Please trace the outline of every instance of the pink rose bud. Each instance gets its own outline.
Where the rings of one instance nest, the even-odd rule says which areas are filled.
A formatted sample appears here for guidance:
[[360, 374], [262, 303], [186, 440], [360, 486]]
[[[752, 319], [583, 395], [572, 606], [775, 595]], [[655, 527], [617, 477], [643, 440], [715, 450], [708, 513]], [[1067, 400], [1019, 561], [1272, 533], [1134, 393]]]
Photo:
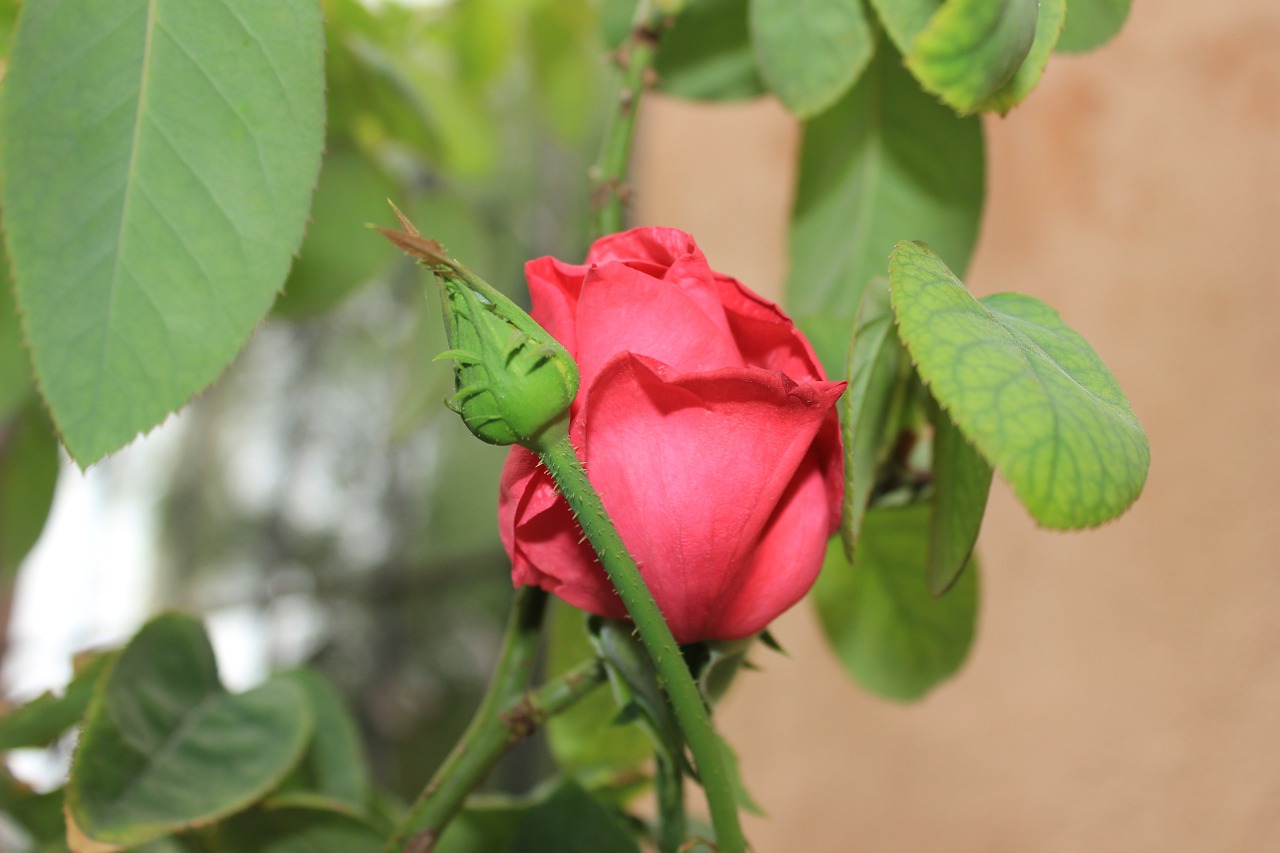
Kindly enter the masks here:
[[[808, 342], [780, 308], [712, 269], [690, 236], [674, 229], [642, 228], [597, 240], [582, 267], [543, 257], [526, 264], [534, 317], [577, 361], [582, 383], [571, 407], [570, 436], [589, 476], [678, 641], [729, 640], [753, 635], [806, 594], [820, 570], [827, 541], [838, 526], [843, 495], [843, 457], [834, 405], [846, 383], [828, 381]], [[580, 608], [613, 619], [625, 619], [625, 610], [566, 504], [532, 452], [513, 447], [503, 473], [499, 509], [500, 534], [512, 561], [515, 585], [537, 585]]]

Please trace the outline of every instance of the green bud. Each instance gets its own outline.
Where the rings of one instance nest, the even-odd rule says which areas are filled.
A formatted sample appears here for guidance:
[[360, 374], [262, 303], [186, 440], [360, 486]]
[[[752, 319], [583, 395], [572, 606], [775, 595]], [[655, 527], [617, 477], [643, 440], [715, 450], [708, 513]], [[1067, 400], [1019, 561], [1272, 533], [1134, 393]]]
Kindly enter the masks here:
[[568, 423], [569, 409], [579, 386], [578, 368], [569, 353], [519, 306], [447, 255], [439, 243], [423, 238], [412, 224], [396, 210], [405, 232], [377, 229], [406, 253], [417, 258], [435, 274], [440, 285], [445, 326], [450, 349], [438, 358], [452, 358], [455, 363], [455, 394], [446, 404], [461, 416], [472, 433], [485, 442], [500, 445], [519, 444], [536, 450], [549, 428]]
[[461, 416], [472, 433], [489, 444], [534, 446], [548, 426], [568, 420], [568, 409], [577, 392], [580, 379], [576, 365], [565, 349], [509, 299], [493, 300], [494, 293], [477, 292], [469, 282], [437, 273], [440, 284], [445, 323], [451, 349], [439, 357], [454, 359], [456, 392], [447, 405]]

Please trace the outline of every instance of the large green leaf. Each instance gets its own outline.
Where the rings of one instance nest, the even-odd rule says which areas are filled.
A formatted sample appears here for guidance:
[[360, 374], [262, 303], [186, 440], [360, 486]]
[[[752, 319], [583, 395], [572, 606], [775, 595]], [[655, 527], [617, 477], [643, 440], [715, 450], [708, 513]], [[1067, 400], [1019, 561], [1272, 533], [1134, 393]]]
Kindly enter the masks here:
[[798, 117], [807, 118], [822, 112], [846, 91], [870, 61], [874, 47], [873, 33], [861, 0], [750, 0], [750, 23], [752, 39], [761, 75], [773, 93]]
[[213, 853], [377, 853], [384, 848], [385, 838], [361, 819], [341, 812], [316, 808], [287, 807], [283, 808], [257, 808], [232, 818], [216, 833]]
[[507, 853], [511, 848], [521, 821], [532, 806], [529, 802], [489, 796], [483, 797], [472, 796], [463, 810], [447, 824], [432, 853]]
[[845, 349], [865, 286], [873, 277], [885, 274], [892, 245], [903, 239], [926, 239], [956, 268], [965, 269], [976, 241], [984, 194], [984, 159], [981, 127], [976, 117], [960, 118], [919, 88], [890, 47], [882, 42], [858, 84], [837, 104], [804, 127], [795, 205], [790, 234], [790, 271], [787, 288], [788, 308], [811, 337], [828, 372], [836, 374], [843, 368]]
[[315, 671], [298, 669], [284, 673], [280, 677], [291, 679], [301, 689], [306, 698], [314, 724], [312, 740], [299, 767], [303, 788], [362, 813], [367, 808], [372, 788], [359, 730], [338, 693], [326, 679]]
[[935, 595], [942, 595], [954, 584], [970, 559], [980, 530], [993, 475], [992, 467], [963, 436], [947, 414], [935, 405], [931, 414], [935, 432], [932, 447], [932, 478], [934, 490], [927, 559], [927, 573], [930, 591]]
[[747, 0], [692, 0], [675, 20], [673, 26], [662, 34], [654, 64], [660, 90], [683, 98], [716, 100], [739, 99], [760, 96], [765, 90], [757, 70], [749, 36]]
[[0, 251], [0, 423], [18, 410], [32, 390], [30, 362], [23, 343], [20, 320], [11, 286], [8, 266], [4, 253]]
[[572, 780], [566, 779], [529, 797], [515, 800], [490, 797], [474, 798], [465, 810], [446, 828], [434, 850], [438, 853], [590, 853], [631, 853], [639, 850], [636, 840], [618, 815]]
[[1057, 44], [1057, 50], [1067, 52], [1082, 52], [1094, 49], [1105, 43], [1120, 31], [1129, 13], [1132, 0], [1070, 0], [1065, 27]]
[[976, 565], [971, 565], [948, 594], [938, 599], [930, 593], [925, 566], [931, 508], [927, 502], [899, 508], [876, 508], [867, 514], [852, 565], [837, 542], [830, 547], [813, 595], [823, 629], [841, 663], [862, 686], [882, 696], [903, 701], [918, 699], [943, 680], [955, 673], [967, 655], [974, 633], [978, 601]]
[[300, 242], [323, 143], [323, 46], [319, 5], [313, 0], [207, 0], [197, 3], [174, 0], [46, 0], [24, 4], [5, 85], [0, 138], [8, 245], [37, 379], [69, 451], [81, 465], [94, 462], [156, 424], [219, 375], [269, 308]]
[[1009, 80], [998, 90], [982, 102], [980, 108], [1005, 114], [1024, 99], [1039, 82], [1062, 32], [1066, 9], [1066, 0], [1039, 0], [1039, 8], [1034, 39], [1028, 55]]
[[874, 489], [879, 458], [885, 442], [893, 394], [899, 383], [901, 368], [904, 358], [894, 327], [888, 284], [886, 278], [875, 278], [864, 292], [850, 347], [846, 373], [849, 384], [839, 403], [845, 458], [845, 496], [841, 531], [847, 556], [853, 557], [857, 538]]
[[975, 300], [939, 258], [922, 244], [902, 242], [895, 248], [891, 265], [890, 284], [901, 337], [934, 397], [979, 451], [999, 470], [1038, 523], [1055, 529], [1094, 526], [1119, 515], [1136, 499], [1144, 483], [1150, 460], [1148, 441], [1113, 375], [1084, 339], [1063, 323], [1057, 312], [1032, 297], [1006, 293]]
[[929, 21], [943, 4], [943, 0], [869, 0], [878, 18], [900, 53], [907, 55], [920, 32], [924, 30]]
[[52, 504], [58, 473], [58, 445], [48, 418], [36, 397], [30, 397], [26, 405], [6, 420], [0, 420], [0, 579], [11, 578], [23, 559], [40, 537]]
[[602, 853], [640, 853], [639, 845], [620, 817], [605, 807], [577, 783], [566, 780], [556, 788], [547, 799], [525, 814], [517, 827], [509, 853]]
[[934, 15], [914, 39], [906, 58], [907, 66], [924, 87], [961, 113], [973, 112], [1010, 80], [1029, 54], [1036, 32], [1039, 0], [949, 0]]
[[312, 716], [302, 689], [290, 678], [278, 678], [244, 694], [231, 695], [220, 685], [212, 649], [199, 621], [179, 614], [166, 614], [149, 621], [130, 642], [96, 688], [73, 760], [67, 794], [67, 816], [80, 833], [103, 844], [137, 845], [191, 827], [207, 824], [248, 807], [278, 784], [302, 756], [312, 731]]
[[50, 745], [82, 718], [90, 702], [99, 677], [114, 658], [114, 653], [97, 653], [83, 656], [76, 661], [76, 673], [61, 695], [46, 693], [25, 704], [7, 711], [0, 718], [0, 751], [26, 747], [41, 747]]

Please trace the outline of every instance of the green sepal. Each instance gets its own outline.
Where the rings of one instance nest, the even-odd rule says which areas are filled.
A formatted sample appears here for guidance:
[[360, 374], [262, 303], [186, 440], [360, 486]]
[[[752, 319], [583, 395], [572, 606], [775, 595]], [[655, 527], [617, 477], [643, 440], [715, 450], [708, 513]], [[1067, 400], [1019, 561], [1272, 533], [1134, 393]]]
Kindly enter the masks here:
[[415, 227], [397, 210], [404, 232], [377, 229], [400, 249], [418, 260], [434, 274], [439, 285], [446, 332], [450, 348], [438, 358], [451, 358], [455, 363], [455, 393], [445, 404], [460, 415], [470, 431], [483, 441], [497, 445], [519, 444], [536, 450], [550, 429], [567, 424], [569, 408], [578, 391], [579, 373], [571, 356], [554, 338], [517, 305], [450, 256], [439, 243], [422, 237]]

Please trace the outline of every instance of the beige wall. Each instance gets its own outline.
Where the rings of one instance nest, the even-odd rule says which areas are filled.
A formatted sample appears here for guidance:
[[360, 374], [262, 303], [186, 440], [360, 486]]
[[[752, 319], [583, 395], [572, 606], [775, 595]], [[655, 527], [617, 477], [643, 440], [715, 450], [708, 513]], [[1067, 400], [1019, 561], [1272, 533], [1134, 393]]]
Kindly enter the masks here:
[[[782, 618], [775, 630], [793, 657], [760, 656], [768, 671], [745, 677], [720, 714], [755, 794], [771, 815], [747, 827], [759, 851], [1280, 851], [1280, 449], [1280, 251], [1280, 5], [1273, 0], [1199, 3], [1188, 0], [1138, 0], [1125, 34], [1093, 56], [1055, 59], [1039, 90], [1007, 119], [988, 122], [990, 190], [982, 241], [967, 283], [978, 293], [1014, 289], [1043, 297], [1090, 340], [1117, 374], [1152, 439], [1153, 463], [1145, 495], [1126, 516], [1100, 530], [1068, 535], [1037, 530], [1003, 485], [997, 484], [983, 533], [983, 609], [973, 656], [961, 674], [917, 706], [897, 706], [865, 694], [846, 678], [822, 643], [807, 605]], [[640, 221], [684, 227], [696, 235], [714, 264], [768, 293], [783, 281], [785, 225], [795, 131], [776, 104], [694, 107], [654, 99], [647, 103], [639, 166]]]

